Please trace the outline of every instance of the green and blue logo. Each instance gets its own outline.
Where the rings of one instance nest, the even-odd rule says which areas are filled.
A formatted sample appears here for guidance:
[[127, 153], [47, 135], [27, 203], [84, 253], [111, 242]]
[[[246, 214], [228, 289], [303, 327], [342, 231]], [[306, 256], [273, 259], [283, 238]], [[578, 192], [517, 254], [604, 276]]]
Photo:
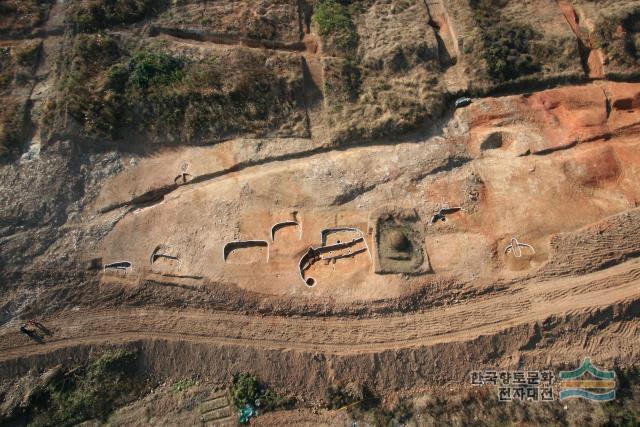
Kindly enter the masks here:
[[571, 398], [581, 398], [601, 402], [614, 400], [616, 396], [616, 376], [615, 371], [604, 371], [597, 368], [592, 364], [590, 358], [585, 358], [580, 367], [572, 371], [562, 371], [559, 373], [561, 390], [559, 394], [560, 401]]

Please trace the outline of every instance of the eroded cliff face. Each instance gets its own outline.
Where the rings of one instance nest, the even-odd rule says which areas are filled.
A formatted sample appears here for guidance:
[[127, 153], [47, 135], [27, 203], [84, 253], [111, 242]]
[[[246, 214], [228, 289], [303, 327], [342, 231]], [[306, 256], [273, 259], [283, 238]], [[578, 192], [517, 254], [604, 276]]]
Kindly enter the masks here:
[[[163, 376], [180, 376], [196, 366], [173, 363], [193, 351], [220, 369], [209, 380], [222, 386], [230, 373], [255, 368], [265, 378], [317, 399], [334, 383], [353, 381], [371, 386], [378, 393], [411, 392], [439, 383], [462, 383], [468, 369], [576, 362], [586, 350], [601, 365], [638, 363], [638, 354], [628, 342], [637, 330], [640, 164], [639, 1], [450, 1], [388, 0], [352, 1], [192, 1], [112, 0], [0, 2], [0, 264], [0, 369], [8, 375], [111, 344], [139, 347], [146, 356], [144, 368]], [[35, 317], [44, 319], [54, 333], [36, 345], [16, 330], [22, 319]], [[473, 96], [471, 105], [455, 110], [452, 103], [460, 94]]]

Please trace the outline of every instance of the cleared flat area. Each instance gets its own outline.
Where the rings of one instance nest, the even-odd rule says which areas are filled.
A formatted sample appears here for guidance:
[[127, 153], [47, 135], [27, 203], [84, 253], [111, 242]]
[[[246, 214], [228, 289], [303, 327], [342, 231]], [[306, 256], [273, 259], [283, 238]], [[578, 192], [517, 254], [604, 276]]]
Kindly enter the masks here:
[[[342, 355], [373, 352], [416, 346], [426, 346], [457, 341], [471, 340], [481, 335], [493, 334], [510, 327], [544, 320], [552, 316], [593, 311], [625, 301], [640, 299], [640, 260], [633, 260], [602, 271], [577, 277], [539, 282], [531, 280], [503, 295], [484, 297], [462, 304], [457, 304], [420, 313], [361, 320], [336, 318], [310, 319], [273, 316], [251, 316], [190, 310], [132, 309], [80, 311], [63, 313], [43, 320], [55, 335], [44, 343], [34, 344], [11, 328], [3, 327], [0, 348], [0, 361], [51, 351], [62, 347], [107, 342], [114, 344], [144, 339], [179, 340], [209, 343], [213, 345], [231, 345], [252, 346], [269, 349], [317, 351]], [[634, 327], [627, 330], [629, 337], [634, 336], [638, 321]]]

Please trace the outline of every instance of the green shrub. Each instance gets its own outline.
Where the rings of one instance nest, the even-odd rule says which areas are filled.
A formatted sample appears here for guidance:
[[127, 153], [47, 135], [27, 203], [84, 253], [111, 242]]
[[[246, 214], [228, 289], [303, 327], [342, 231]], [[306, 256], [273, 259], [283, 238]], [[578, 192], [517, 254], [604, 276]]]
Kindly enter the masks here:
[[137, 352], [119, 349], [104, 352], [84, 365], [81, 365], [59, 375], [36, 397], [32, 411], [32, 420], [30, 425], [37, 426], [68, 426], [76, 424], [88, 419], [106, 419], [107, 415], [116, 407], [127, 403], [138, 396], [144, 387], [141, 379], [135, 375], [136, 369]]
[[317, 24], [320, 35], [326, 37], [331, 37], [336, 46], [345, 53], [352, 53], [357, 47], [359, 41], [356, 27], [348, 8], [334, 0], [322, 0], [315, 9], [313, 15], [313, 21]]
[[[595, 44], [604, 51], [612, 62], [625, 66], [629, 66], [640, 65], [640, 9], [636, 9], [628, 13], [624, 16], [610, 16], [602, 19], [597, 26], [594, 35]], [[617, 31], [620, 26], [624, 30], [621, 32]]]
[[260, 383], [256, 376], [246, 373], [242, 373], [235, 376], [233, 380], [233, 383], [229, 390], [229, 399], [234, 406], [239, 409], [243, 407], [247, 404], [255, 405], [255, 401], [260, 397]]
[[162, 52], [142, 51], [135, 54], [129, 62], [129, 82], [137, 88], [145, 90], [151, 85], [166, 85], [181, 80], [183, 76], [184, 61], [180, 59]]
[[188, 378], [187, 379], [183, 379], [178, 381], [173, 384], [171, 388], [174, 393], [184, 392], [185, 391], [198, 384], [197, 380], [192, 379]]
[[10, 153], [11, 149], [21, 143], [24, 132], [27, 119], [25, 104], [22, 100], [4, 100], [3, 109], [0, 113], [0, 157], [3, 157]]
[[240, 409], [248, 404], [258, 408], [263, 411], [270, 411], [291, 406], [295, 401], [291, 398], [281, 396], [261, 383], [257, 377], [248, 373], [242, 373], [234, 376], [233, 381], [228, 393], [230, 402], [237, 408]]
[[94, 32], [109, 27], [118, 25], [129, 24], [139, 21], [149, 15], [156, 13], [162, 4], [154, 0], [95, 0], [93, 1], [77, 1], [70, 6], [67, 12], [66, 18], [67, 22], [75, 32]]
[[40, 49], [41, 45], [40, 41], [27, 42], [27, 43], [14, 51], [15, 56], [17, 64], [27, 67], [32, 67], [35, 65]]
[[496, 5], [490, 0], [469, 0], [474, 13], [475, 24], [482, 30], [482, 44], [483, 48], [481, 54], [486, 63], [489, 76], [496, 82], [505, 82], [540, 71], [541, 67], [538, 59], [533, 56], [531, 41], [542, 37], [528, 25], [512, 22], [500, 14], [500, 4]]

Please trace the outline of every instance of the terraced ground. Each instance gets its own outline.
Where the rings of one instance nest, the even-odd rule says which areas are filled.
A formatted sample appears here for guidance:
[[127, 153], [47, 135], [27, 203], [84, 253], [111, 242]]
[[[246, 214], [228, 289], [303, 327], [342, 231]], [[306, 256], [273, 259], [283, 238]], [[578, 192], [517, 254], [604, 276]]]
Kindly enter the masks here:
[[[546, 1], [277, 1], [161, 2], [143, 1], [0, 2], [0, 96], [16, 107], [0, 111], [0, 374], [5, 402], [30, 401], [18, 382], [32, 370], [81, 363], [96, 352], [115, 347], [137, 349], [139, 372], [152, 379], [200, 378], [210, 390], [226, 388], [235, 373], [250, 371], [275, 388], [298, 397], [301, 408], [327, 407], [327, 391], [354, 385], [368, 390], [387, 403], [443, 387], [468, 387], [469, 371], [483, 369], [560, 369], [589, 357], [601, 368], [631, 368], [640, 362], [640, 249], [640, 107], [638, 2]], [[182, 423], [231, 424], [236, 416], [225, 394], [140, 399], [138, 404], [156, 408], [144, 415], [151, 424], [176, 411], [177, 400], [189, 414]], [[284, 412], [263, 418], [274, 424], [346, 421]], [[49, 333], [30, 338], [18, 330], [26, 319], [38, 319]], [[132, 423], [139, 409], [134, 403], [121, 411], [122, 424]], [[461, 94], [475, 96], [470, 106], [455, 110], [452, 102]], [[520, 242], [522, 251], [507, 250]]]
[[[528, 325], [570, 312], [575, 315], [593, 313], [627, 302], [633, 302], [637, 296], [637, 286], [640, 279], [640, 261], [633, 260], [605, 270], [575, 278], [558, 279], [539, 282], [533, 281], [512, 287], [506, 295], [491, 295], [419, 313], [360, 320], [335, 318], [290, 319], [286, 317], [240, 315], [232, 313], [183, 310], [151, 309], [78, 310], [45, 319], [53, 335], [45, 343], [32, 344], [18, 332], [9, 332], [3, 335], [1, 360], [5, 361], [28, 355], [32, 356], [67, 347], [101, 343], [129, 342], [133, 340], [155, 340], [199, 342], [217, 345], [249, 346], [269, 350], [289, 350], [344, 355], [382, 352], [388, 350], [426, 346], [461, 341], [469, 341], [484, 335], [496, 334], [506, 329], [520, 325]], [[633, 321], [623, 326], [619, 339], [625, 340], [636, 335], [638, 325]], [[607, 348], [585, 348], [600, 353], [610, 352], [614, 354], [621, 349], [607, 344]], [[633, 343], [628, 343], [624, 346], [632, 353]], [[478, 316], [477, 312], [493, 314]], [[490, 307], [501, 307], [498, 312]]]

